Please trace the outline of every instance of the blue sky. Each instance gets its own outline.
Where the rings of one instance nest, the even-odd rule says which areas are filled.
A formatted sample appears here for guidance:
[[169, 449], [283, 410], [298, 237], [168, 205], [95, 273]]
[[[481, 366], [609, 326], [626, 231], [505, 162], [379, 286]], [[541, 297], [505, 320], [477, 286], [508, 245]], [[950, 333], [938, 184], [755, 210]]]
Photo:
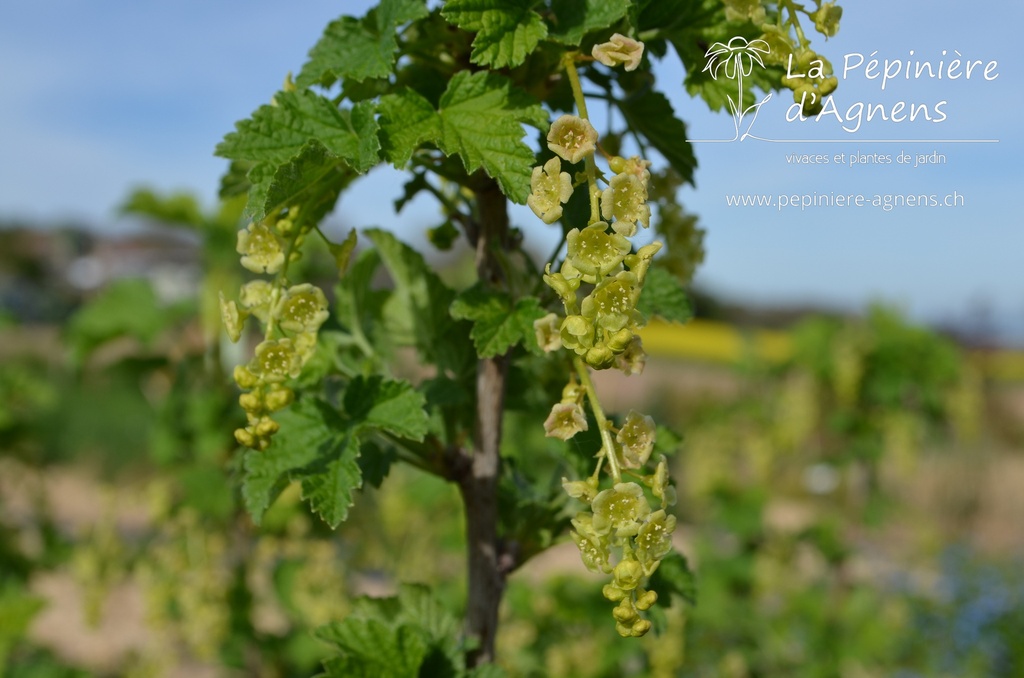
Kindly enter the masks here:
[[[838, 37], [813, 43], [840, 72], [847, 53], [880, 58], [937, 61], [955, 56], [998, 62], [996, 80], [985, 81], [977, 70], [971, 80], [894, 80], [883, 90], [860, 69], [841, 79], [834, 97], [841, 115], [853, 104], [934, 103], [943, 101], [944, 122], [872, 122], [850, 135], [832, 118], [802, 123], [786, 123], [787, 92], [779, 93], [761, 109], [751, 133], [771, 139], [845, 139], [847, 143], [770, 143], [749, 139], [742, 142], [697, 144], [697, 186], [679, 197], [706, 227], [708, 256], [698, 281], [736, 300], [760, 303], [819, 303], [856, 309], [875, 299], [896, 303], [921, 320], [962, 320], [984, 303], [1005, 335], [1024, 344], [1024, 219], [1021, 215], [1024, 139], [1019, 123], [1024, 102], [1019, 26], [1024, 25], [1024, 3], [1017, 0], [971, 5], [951, 0], [848, 1]], [[160, 190], [191, 189], [211, 205], [225, 163], [211, 153], [221, 137], [278, 89], [288, 71], [297, 71], [326, 23], [341, 13], [363, 14], [369, 1], [288, 3], [247, 0], [153, 2], [40, 0], [0, 5], [0, 219], [79, 220], [117, 230], [114, 209], [133, 185], [146, 184]], [[804, 210], [727, 206], [726, 194], [950, 194], [965, 196], [963, 207], [894, 209], [815, 207]], [[724, 139], [733, 135], [732, 119], [687, 96], [670, 57], [659, 69], [659, 86], [687, 122], [692, 139]], [[428, 201], [418, 202], [399, 218], [354, 194], [339, 203], [338, 219], [355, 226], [379, 224], [413, 233], [430, 224], [436, 214]], [[792, 165], [786, 154], [896, 153], [943, 153], [947, 164], [934, 166]], [[999, 139], [996, 144], [875, 144], [882, 139]], [[394, 171], [383, 169], [364, 180], [373, 192], [397, 192]], [[531, 237], [552, 240], [526, 209], [514, 213]]]

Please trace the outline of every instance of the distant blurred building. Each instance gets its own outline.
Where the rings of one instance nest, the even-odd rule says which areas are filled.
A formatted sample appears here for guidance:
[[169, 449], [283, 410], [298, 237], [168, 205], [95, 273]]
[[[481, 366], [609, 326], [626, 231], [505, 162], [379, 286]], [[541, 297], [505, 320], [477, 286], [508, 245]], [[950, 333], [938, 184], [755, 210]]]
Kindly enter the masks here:
[[0, 312], [22, 322], [35, 323], [61, 322], [83, 301], [112, 281], [123, 278], [146, 278], [162, 302], [174, 302], [196, 295], [201, 280], [200, 243], [196, 234], [172, 229], [148, 229], [125, 235], [105, 236], [75, 228], [44, 230], [25, 228], [0, 229]]

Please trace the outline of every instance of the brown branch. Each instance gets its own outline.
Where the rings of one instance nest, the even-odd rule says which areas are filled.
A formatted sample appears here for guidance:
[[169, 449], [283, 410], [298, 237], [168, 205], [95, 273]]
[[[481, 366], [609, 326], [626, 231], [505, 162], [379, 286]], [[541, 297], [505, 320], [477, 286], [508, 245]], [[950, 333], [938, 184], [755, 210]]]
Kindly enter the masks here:
[[[473, 440], [474, 449], [468, 471], [459, 478], [459, 485], [465, 506], [468, 556], [468, 598], [466, 622], [467, 634], [479, 643], [469, 657], [469, 663], [473, 666], [493, 661], [499, 607], [509, 566], [508, 557], [498, 537], [498, 483], [500, 475], [500, 449], [507, 367], [506, 356], [478, 360], [476, 387], [476, 415]], [[477, 192], [479, 210], [476, 243], [476, 265], [479, 278], [486, 286], [501, 287], [503, 283], [500, 267], [493, 254], [508, 243], [508, 220], [506, 199], [495, 182], [489, 179], [481, 182]]]

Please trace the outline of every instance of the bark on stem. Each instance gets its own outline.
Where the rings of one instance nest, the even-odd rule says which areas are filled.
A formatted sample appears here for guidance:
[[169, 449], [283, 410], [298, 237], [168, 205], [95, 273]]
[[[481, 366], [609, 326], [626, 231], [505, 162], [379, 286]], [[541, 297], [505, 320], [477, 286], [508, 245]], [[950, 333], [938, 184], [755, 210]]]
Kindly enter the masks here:
[[[509, 569], [498, 535], [498, 481], [500, 473], [500, 448], [507, 363], [505, 355], [479, 360], [477, 368], [474, 448], [468, 470], [460, 479], [459, 484], [466, 512], [468, 563], [468, 596], [466, 626], [468, 635], [478, 641], [479, 645], [469, 656], [469, 663], [473, 666], [493, 661], [499, 606]], [[476, 265], [479, 278], [486, 286], [502, 287], [501, 267], [493, 255], [508, 244], [508, 220], [506, 199], [495, 182], [489, 178], [477, 192], [479, 211], [476, 238]]]

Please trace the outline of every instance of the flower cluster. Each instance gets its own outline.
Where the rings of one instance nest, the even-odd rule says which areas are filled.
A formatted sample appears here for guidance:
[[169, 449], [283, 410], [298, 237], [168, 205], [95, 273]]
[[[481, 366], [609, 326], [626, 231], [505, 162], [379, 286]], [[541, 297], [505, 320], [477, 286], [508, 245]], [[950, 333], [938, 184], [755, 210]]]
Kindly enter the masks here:
[[288, 261], [297, 259], [307, 231], [297, 224], [298, 208], [294, 207], [276, 218], [250, 224], [238, 233], [237, 249], [243, 266], [252, 272], [275, 275], [274, 280], [256, 279], [243, 285], [237, 300], [230, 300], [221, 295], [222, 320], [229, 337], [236, 342], [240, 339], [246, 318], [253, 315], [264, 327], [264, 339], [255, 349], [252, 360], [234, 369], [234, 379], [243, 392], [238, 400], [247, 414], [248, 426], [235, 430], [235, 437], [239, 444], [258, 450], [266, 449], [279, 426], [269, 415], [288, 406], [295, 395], [285, 382], [297, 377], [315, 350], [318, 330], [328, 316], [327, 301], [321, 289], [309, 284], [289, 285], [285, 274]]
[[[571, 536], [579, 549], [583, 563], [589, 570], [612, 575], [612, 581], [603, 587], [603, 597], [617, 604], [613, 611], [617, 631], [624, 637], [640, 637], [650, 629], [651, 623], [640, 615], [657, 601], [657, 592], [645, 589], [644, 584], [671, 550], [676, 518], [665, 510], [675, 501], [674, 489], [668, 484], [667, 463], [663, 455], [653, 474], [640, 477], [640, 482], [616, 482], [611, 488], [598, 491], [597, 476], [581, 481], [563, 480], [563, 486], [569, 495], [589, 505], [590, 512], [579, 512], [572, 521], [574, 529]], [[653, 510], [644, 491], [645, 485], [659, 501], [659, 506]], [[613, 553], [621, 554], [613, 564]]]
[[[610, 179], [600, 174], [593, 159], [599, 135], [587, 119], [575, 70], [569, 70], [581, 116], [563, 115], [551, 126], [546, 142], [555, 156], [533, 172], [528, 205], [545, 224], [558, 220], [574, 188], [571, 176], [562, 170], [562, 161], [575, 164], [585, 160], [586, 187], [592, 208], [587, 226], [570, 228], [566, 236], [566, 256], [557, 271], [547, 265], [543, 280], [557, 293], [565, 314], [550, 313], [534, 322], [538, 344], [545, 352], [565, 348], [574, 354], [575, 373], [544, 423], [546, 436], [567, 440], [590, 427], [584, 406], [588, 402], [603, 441], [594, 475], [585, 480], [562, 480], [566, 493], [590, 506], [574, 517], [572, 535], [586, 568], [613, 576], [603, 590], [604, 596], [616, 604], [612, 615], [622, 636], [642, 637], [652, 626], [641, 614], [655, 603], [658, 595], [644, 586], [669, 551], [676, 518], [665, 511], [675, 501], [664, 456], [652, 475], [642, 473], [654, 450], [656, 430], [653, 418], [631, 410], [618, 427], [604, 416], [588, 370], [616, 367], [631, 375], [642, 371], [645, 357], [637, 332], [647, 322], [637, 307], [647, 273], [662, 243], [655, 242], [634, 251], [629, 238], [650, 225], [649, 195], [650, 163], [639, 158], [607, 157]], [[643, 44], [616, 33], [610, 42], [595, 46], [592, 57], [608, 66], [622, 65], [629, 71], [639, 66]], [[601, 490], [599, 477], [603, 466], [609, 472], [612, 487]], [[623, 481], [624, 470], [635, 480]]]

